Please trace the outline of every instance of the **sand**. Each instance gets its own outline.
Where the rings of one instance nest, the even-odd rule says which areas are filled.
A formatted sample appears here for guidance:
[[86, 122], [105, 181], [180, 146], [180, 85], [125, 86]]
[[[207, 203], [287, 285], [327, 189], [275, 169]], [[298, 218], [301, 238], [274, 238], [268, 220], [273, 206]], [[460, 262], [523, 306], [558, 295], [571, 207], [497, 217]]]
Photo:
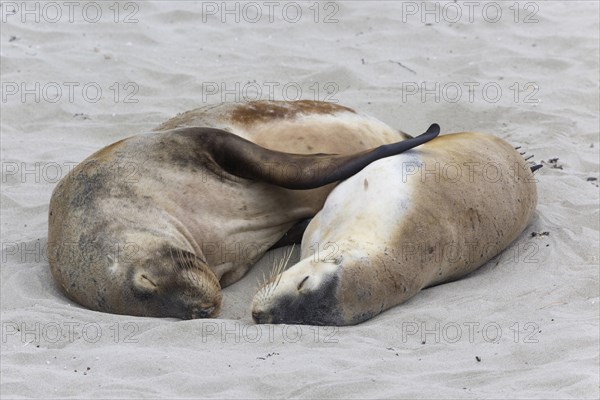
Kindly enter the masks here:
[[[1, 398], [599, 398], [599, 389], [599, 45], [599, 8], [596, 2], [475, 3], [357, 2], [302, 3], [299, 17], [294, 3], [230, 3], [226, 14], [220, 2], [101, 3], [101, 14], [87, 1], [74, 6], [55, 3], [2, 3], [1, 43], [2, 113]], [[89, 311], [67, 300], [52, 282], [46, 256], [48, 202], [54, 185], [70, 168], [100, 147], [125, 137], [147, 131], [175, 114], [202, 105], [269, 97], [290, 100], [298, 98], [336, 101], [372, 115], [409, 133], [421, 133], [432, 121], [440, 124], [444, 133], [468, 130], [489, 132], [518, 145], [548, 164], [537, 173], [539, 203], [534, 221], [511, 247], [466, 279], [425, 290], [410, 301], [358, 326], [337, 328], [285, 325], [255, 326], [250, 319], [249, 306], [258, 278], [284, 250], [267, 254], [248, 276], [224, 291], [224, 306], [220, 319], [186, 321], [118, 316]], [[440, 6], [440, 17], [422, 12]]]

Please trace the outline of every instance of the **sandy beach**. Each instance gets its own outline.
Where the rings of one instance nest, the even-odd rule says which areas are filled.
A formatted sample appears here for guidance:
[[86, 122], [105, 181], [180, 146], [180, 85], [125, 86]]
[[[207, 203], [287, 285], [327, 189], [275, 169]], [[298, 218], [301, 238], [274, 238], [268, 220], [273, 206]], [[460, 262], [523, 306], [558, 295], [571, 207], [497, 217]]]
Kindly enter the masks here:
[[[301, 2], [1, 2], [1, 190], [1, 398], [326, 398], [596, 398], [600, 396], [599, 112], [600, 7], [597, 2], [391, 2], [375, 1]], [[490, 133], [524, 149], [545, 167], [536, 173], [539, 202], [533, 222], [509, 248], [463, 280], [427, 289], [408, 301], [360, 325], [340, 328], [291, 325], [254, 325], [248, 308], [258, 280], [287, 249], [270, 251], [243, 280], [223, 290], [223, 309], [218, 319], [185, 321], [113, 315], [87, 310], [68, 300], [52, 281], [46, 254], [49, 198], [57, 182], [74, 166], [99, 148], [128, 136], [148, 132], [175, 114], [204, 105], [260, 99], [333, 101], [371, 115], [402, 131], [416, 135], [437, 121], [443, 132], [478, 131]]]

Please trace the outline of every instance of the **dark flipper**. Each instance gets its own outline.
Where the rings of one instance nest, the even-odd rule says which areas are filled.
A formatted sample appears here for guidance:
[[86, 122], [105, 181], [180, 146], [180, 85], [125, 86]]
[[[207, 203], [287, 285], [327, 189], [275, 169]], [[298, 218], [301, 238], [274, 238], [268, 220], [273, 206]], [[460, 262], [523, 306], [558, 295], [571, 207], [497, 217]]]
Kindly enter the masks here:
[[289, 230], [286, 233], [280, 240], [271, 247], [271, 249], [287, 246], [294, 244], [300, 244], [302, 240], [303, 235], [306, 229], [312, 218], [311, 218], [300, 221], [296, 224]]
[[[531, 171], [533, 173], [539, 169], [542, 168], [543, 165], [539, 164], [534, 164], [534, 162], [529, 162]], [[533, 158], [535, 156], [533, 155], [525, 156], [526, 154], [526, 152], [519, 152], [520, 155], [524, 156], [525, 161], [527, 161]], [[521, 146], [518, 146], [514, 148], [517, 150], [521, 149]]]
[[440, 129], [439, 125], [434, 123], [430, 126], [426, 132], [416, 137], [392, 144], [384, 145], [368, 151], [349, 156], [341, 157], [340, 163], [322, 178], [325, 184], [345, 179], [355, 174], [371, 163], [377, 160], [402, 153], [427, 142], [433, 139], [439, 135]]
[[532, 173], [543, 167], [544, 166], [540, 164], [536, 164], [538, 165], [535, 165], [531, 167], [530, 168], [532, 172]]
[[218, 166], [229, 173], [244, 178], [268, 183], [290, 189], [310, 189], [320, 187], [333, 182], [345, 179], [355, 174], [374, 161], [383, 158], [401, 153], [434, 139], [439, 133], [440, 129], [437, 124], [432, 124], [426, 132], [419, 136], [396, 143], [385, 145], [369, 150], [345, 156], [330, 154], [321, 154], [303, 155], [280, 152], [267, 149], [235, 135], [221, 130], [206, 128], [187, 128], [179, 130], [179, 134], [188, 134], [198, 140], [202, 141], [202, 146]]

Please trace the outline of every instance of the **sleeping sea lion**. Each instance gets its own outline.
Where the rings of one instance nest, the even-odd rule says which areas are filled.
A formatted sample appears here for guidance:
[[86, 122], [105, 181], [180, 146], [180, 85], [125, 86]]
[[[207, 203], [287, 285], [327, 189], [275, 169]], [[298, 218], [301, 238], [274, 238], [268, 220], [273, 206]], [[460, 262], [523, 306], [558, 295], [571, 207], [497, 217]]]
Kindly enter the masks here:
[[533, 172], [541, 166], [530, 167], [521, 154], [505, 141], [490, 135], [478, 133], [458, 133], [441, 136], [419, 147], [395, 156], [376, 161], [338, 185], [329, 195], [322, 210], [312, 219], [303, 236], [300, 261], [282, 273], [274, 276], [263, 285], [252, 300], [252, 317], [258, 323], [291, 323], [322, 325], [350, 325], [362, 322], [409, 299], [424, 288], [458, 279], [480, 267], [514, 241], [530, 222], [536, 206], [537, 195]]

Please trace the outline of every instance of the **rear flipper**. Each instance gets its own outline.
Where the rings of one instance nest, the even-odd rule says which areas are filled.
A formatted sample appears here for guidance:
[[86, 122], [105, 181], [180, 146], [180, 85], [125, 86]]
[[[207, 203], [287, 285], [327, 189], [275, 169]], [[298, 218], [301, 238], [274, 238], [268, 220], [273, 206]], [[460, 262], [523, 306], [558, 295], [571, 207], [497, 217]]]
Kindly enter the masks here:
[[[435, 138], [439, 133], [440, 129], [437, 124], [432, 124], [426, 132], [414, 138], [349, 155], [325, 154], [312, 154], [308, 155], [294, 154], [270, 150], [228, 132], [216, 129], [206, 128], [185, 128], [178, 130], [179, 134], [187, 135], [202, 143], [202, 148], [217, 165], [228, 173], [247, 179], [268, 183], [289, 189], [311, 189], [349, 178], [374, 161], [386, 157], [402, 153]], [[290, 176], [290, 171], [297, 172]]]
[[281, 239], [270, 248], [271, 249], [287, 246], [294, 244], [300, 244], [302, 240], [303, 235], [306, 229], [312, 218], [308, 218], [299, 222], [292, 227]]
[[[533, 173], [544, 166], [540, 164], [536, 164], [532, 162], [530, 162], [530, 168], [532, 173]], [[521, 155], [524, 156], [525, 160], [527, 161], [534, 157], [533, 155], [532, 155], [525, 157], [526, 152], [520, 152]], [[521, 146], [518, 146], [514, 148], [517, 150], [521, 149]]]
[[539, 164], [535, 165], [534, 165], [530, 167], [530, 168], [532, 172], [532, 173], [543, 167], [543, 165]]

